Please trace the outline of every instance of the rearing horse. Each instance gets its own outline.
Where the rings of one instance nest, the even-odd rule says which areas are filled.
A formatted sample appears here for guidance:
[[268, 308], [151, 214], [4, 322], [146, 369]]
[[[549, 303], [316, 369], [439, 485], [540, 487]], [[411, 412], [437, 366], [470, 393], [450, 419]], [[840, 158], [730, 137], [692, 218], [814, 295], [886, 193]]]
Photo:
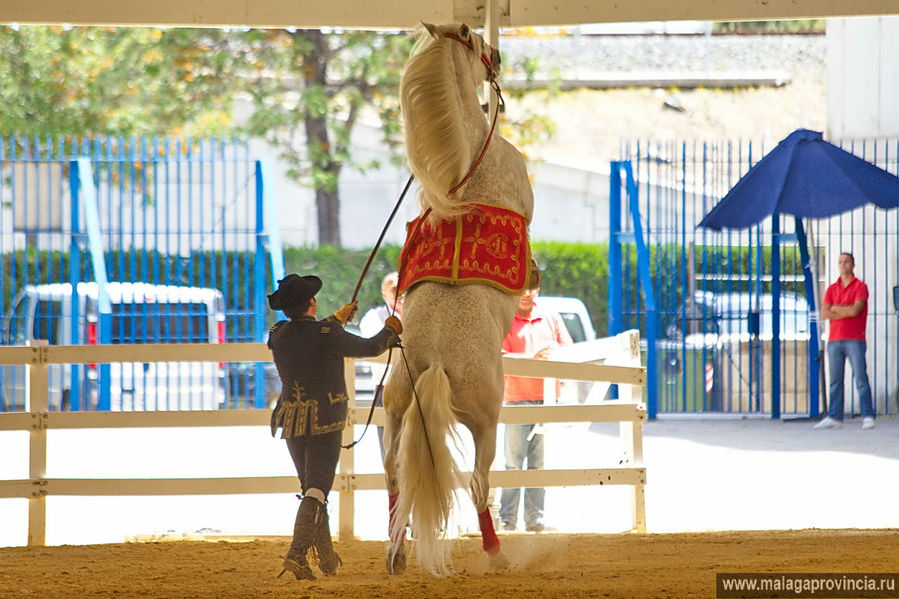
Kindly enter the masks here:
[[[475, 447], [475, 461], [469, 489], [478, 514], [484, 549], [493, 568], [507, 567], [489, 510], [489, 471], [496, 452], [496, 430], [503, 397], [502, 340], [507, 333], [531, 268], [526, 228], [533, 214], [533, 197], [523, 156], [508, 142], [494, 133], [482, 110], [476, 89], [486, 81], [495, 79], [499, 55], [466, 25], [423, 25], [417, 32], [417, 42], [404, 70], [400, 88], [408, 162], [420, 185], [421, 231], [411, 226], [402, 260], [420, 258], [419, 264], [402, 266], [400, 287], [408, 287], [403, 313], [406, 363], [395, 365], [385, 391], [385, 468], [390, 504], [390, 539], [387, 562], [388, 572], [399, 573], [405, 569], [405, 527], [410, 515], [419, 563], [435, 576], [451, 573], [446, 528], [455, 489], [465, 485], [446, 441], [459, 421], [471, 431]], [[449, 267], [444, 274], [428, 271], [439, 262]], [[427, 275], [413, 284], [411, 273]], [[427, 240], [411, 247], [419, 233]], [[490, 223], [507, 226], [495, 232]], [[462, 279], [464, 270], [473, 277]]]

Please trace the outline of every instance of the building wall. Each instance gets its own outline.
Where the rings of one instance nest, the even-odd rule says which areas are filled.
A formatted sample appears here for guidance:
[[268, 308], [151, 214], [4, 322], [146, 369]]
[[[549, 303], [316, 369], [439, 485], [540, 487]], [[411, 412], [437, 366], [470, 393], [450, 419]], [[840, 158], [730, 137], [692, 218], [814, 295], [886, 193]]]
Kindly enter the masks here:
[[836, 140], [899, 136], [899, 63], [899, 16], [830, 19], [827, 23], [827, 139]]

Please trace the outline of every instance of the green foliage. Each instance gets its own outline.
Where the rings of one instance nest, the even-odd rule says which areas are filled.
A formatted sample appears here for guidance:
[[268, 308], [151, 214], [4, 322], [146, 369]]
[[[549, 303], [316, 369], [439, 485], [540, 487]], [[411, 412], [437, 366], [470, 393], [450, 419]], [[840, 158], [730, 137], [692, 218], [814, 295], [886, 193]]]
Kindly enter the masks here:
[[321, 243], [339, 244], [339, 222], [323, 216], [322, 211], [335, 215], [339, 213], [338, 181], [342, 167], [347, 166], [363, 171], [379, 166], [375, 161], [353, 161], [350, 150], [351, 135], [364, 109], [373, 109], [382, 124], [383, 140], [394, 152], [393, 161], [401, 161], [397, 150], [401, 144], [397, 93], [403, 63], [411, 50], [411, 38], [404, 34], [387, 34], [368, 31], [352, 31], [331, 34], [316, 30], [251, 30], [244, 34], [247, 91], [252, 98], [254, 111], [245, 128], [247, 134], [264, 138], [280, 151], [280, 156], [288, 165], [287, 177], [299, 182], [305, 182], [323, 193], [319, 197], [319, 238]]
[[[511, 143], [528, 159], [528, 148], [549, 140], [556, 133], [556, 122], [544, 112], [518, 106], [515, 117], [511, 117], [509, 112], [505, 112], [500, 115], [500, 134]], [[501, 63], [508, 66], [504, 68], [504, 76], [523, 76], [528, 83], [536, 79], [540, 63], [538, 57], [523, 57], [510, 62], [504, 54]], [[561, 75], [558, 69], [553, 69], [553, 80], [548, 89], [541, 91], [528, 91], [524, 88], [507, 90], [503, 92], [512, 100], [522, 100], [526, 94], [539, 95], [541, 101], [540, 106], [544, 109], [554, 100], [558, 98], [561, 79]]]
[[[320, 243], [340, 244], [338, 180], [344, 165], [365, 172], [380, 167], [378, 160], [353, 158], [349, 147], [353, 129], [363, 115], [378, 119], [393, 164], [401, 164], [402, 132], [398, 98], [401, 71], [413, 44], [407, 34], [352, 30], [331, 34], [318, 30], [262, 30], [226, 31], [222, 29], [11, 26], [0, 26], [0, 135], [73, 138], [106, 135], [128, 137], [137, 135], [204, 136], [235, 133], [231, 117], [234, 98], [243, 93], [252, 99], [253, 111], [241, 132], [264, 138], [278, 149], [287, 166], [286, 177], [315, 188]], [[502, 134], [522, 149], [551, 135], [555, 125], [543, 114], [527, 110], [523, 115], [502, 123]], [[537, 65], [533, 58], [514, 66], [533, 78]]]
[[[370, 254], [370, 250], [353, 250], [341, 249], [330, 246], [324, 246], [317, 248], [285, 248], [285, 268], [287, 273], [294, 272], [300, 274], [315, 274], [323, 279], [323, 287], [318, 296], [320, 314], [327, 315], [351, 300], [360, 275]], [[380, 292], [383, 277], [397, 269], [397, 263], [401, 247], [397, 245], [383, 245], [373, 261], [359, 291], [358, 299], [359, 307], [358, 319], [368, 309], [383, 302]]]
[[[534, 242], [531, 247], [544, 275], [540, 293], [547, 295], [560, 295], [578, 297], [586, 304], [599, 334], [604, 335], [607, 330], [608, 280], [608, 249], [606, 244], [564, 243]], [[287, 272], [318, 275], [324, 280], [323, 288], [319, 295], [321, 314], [332, 312], [351, 299], [353, 291], [371, 250], [348, 250], [325, 246], [318, 248], [289, 248], [285, 250], [285, 265]], [[384, 245], [381, 249], [372, 264], [359, 292], [359, 318], [368, 309], [381, 303], [380, 286], [382, 277], [396, 269], [401, 247], [396, 245]]]
[[211, 134], [224, 132], [230, 124], [230, 102], [234, 91], [230, 45], [226, 34], [219, 30], [87, 27], [0, 26], [0, 133], [37, 136], [135, 135], [146, 134], [174, 135]]
[[580, 298], [586, 306], [599, 336], [605, 336], [608, 329], [608, 279], [609, 275], [608, 244], [600, 244], [552, 242], [532, 242], [532, 252], [542, 272], [541, 294], [552, 296], [568, 296]]
[[[229, 313], [249, 316], [260, 310], [270, 323], [275, 315], [265, 306], [255, 306], [253, 291], [253, 254], [245, 252], [203, 252], [188, 258], [165, 255], [150, 251], [137, 250], [133, 252], [109, 251], [106, 256], [109, 279], [214, 287], [224, 291]], [[609, 264], [607, 244], [532, 242], [532, 251], [543, 273], [542, 295], [578, 297], [586, 304], [599, 337], [608, 335], [608, 296]], [[322, 246], [317, 248], [286, 247], [284, 256], [286, 273], [314, 274], [323, 278], [323, 288], [318, 295], [320, 316], [329, 315], [350, 300], [371, 251]], [[29, 249], [0, 255], [0, 268], [3, 276], [2, 305], [7, 312], [11, 306], [12, 294], [29, 282], [49, 282], [68, 281], [68, 252], [39, 252]], [[730, 281], [701, 283], [702, 273], [755, 273], [756, 248], [695, 247], [693, 252], [697, 276], [694, 280], [696, 288], [718, 293], [748, 291], [749, 281], [735, 277]], [[678, 244], [650, 247], [650, 267], [657, 298], [668, 306], [680, 306], [685, 300], [686, 272], [684, 262], [687, 255]], [[400, 245], [384, 245], [375, 257], [359, 291], [359, 319], [367, 309], [381, 303], [380, 287], [383, 276], [397, 269]], [[798, 248], [781, 247], [781, 272], [785, 278], [801, 275]], [[623, 272], [628, 281], [625, 288], [638, 290], [636, 251], [631, 245], [623, 251]], [[251, 321], [233, 319], [228, 322], [227, 339], [248, 339], [252, 337]], [[802, 281], [784, 281], [781, 287], [786, 291], [803, 292]], [[770, 247], [762, 252], [763, 273], [770, 274]], [[89, 256], [83, 255], [81, 270], [87, 280], [91, 279]], [[271, 293], [275, 284], [266, 272], [265, 294]], [[762, 292], [770, 293], [770, 280], [762, 283]]]

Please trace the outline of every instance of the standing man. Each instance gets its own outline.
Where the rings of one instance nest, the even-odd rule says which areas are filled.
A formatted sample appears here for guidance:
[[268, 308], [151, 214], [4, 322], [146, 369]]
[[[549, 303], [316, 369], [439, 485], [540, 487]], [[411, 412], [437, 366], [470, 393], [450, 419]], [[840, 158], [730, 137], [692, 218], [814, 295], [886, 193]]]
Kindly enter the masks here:
[[398, 342], [402, 327], [398, 318], [391, 316], [380, 331], [368, 340], [345, 332], [343, 326], [357, 310], [356, 302], [349, 303], [324, 320], [316, 321], [317, 302], [314, 297], [323, 284], [317, 276], [290, 274], [279, 282], [277, 291], [267, 297], [272, 310], [282, 310], [290, 320], [279, 321], [271, 328], [268, 343], [282, 383], [282, 391], [271, 418], [272, 435], [281, 429], [301, 484], [302, 498], [296, 517], [292, 542], [284, 559], [280, 576], [289, 570], [298, 579], [315, 580], [307, 559], [307, 551], [314, 546], [321, 572], [333, 576], [342, 562], [332, 546], [326, 504], [326, 500], [332, 486], [340, 453], [342, 431], [346, 425], [348, 400], [344, 375], [344, 357], [368, 357], [377, 355]]
[[[381, 293], [384, 303], [373, 307], [364, 314], [359, 325], [361, 334], [366, 337], [373, 336], [383, 327], [388, 317], [395, 312], [397, 318], [402, 316], [403, 303], [404, 295], [397, 297], [398, 273], [395, 271], [384, 276], [381, 287]], [[372, 378], [376, 386], [384, 376], [387, 366], [375, 363], [370, 363]], [[385, 455], [383, 440], [384, 426], [377, 426], [377, 432], [382, 460]], [[380, 406], [380, 397], [375, 397], [372, 401], [378, 401]]]
[[381, 293], [384, 304], [375, 306], [368, 310], [363, 316], [359, 325], [362, 335], [367, 336], [373, 335], [380, 330], [389, 315], [393, 313], [394, 308], [397, 316], [402, 317], [403, 301], [403, 296], [397, 297], [398, 273], [395, 271], [384, 276], [381, 287]]
[[818, 429], [837, 429], [842, 427], [844, 398], [844, 368], [847, 357], [852, 367], [854, 382], [859, 395], [863, 430], [873, 429], [875, 425], [875, 414], [872, 403], [872, 396], [866, 369], [866, 343], [865, 338], [868, 292], [866, 284], [854, 276], [855, 263], [852, 254], [845, 252], [839, 255], [839, 267], [840, 277], [826, 290], [821, 311], [822, 318], [831, 320], [827, 348], [828, 363], [830, 374], [830, 406], [827, 416], [814, 427]]
[[[550, 349], [564, 345], [572, 344], [572, 340], [560, 316], [556, 313], [543, 312], [538, 306], [539, 286], [524, 291], [520, 299], [519, 307], [510, 330], [502, 344], [503, 355], [510, 357], [547, 359]], [[507, 470], [522, 470], [526, 459], [528, 469], [542, 469], [544, 460], [544, 438], [542, 425], [536, 424], [513, 425], [505, 424], [505, 457]], [[539, 378], [505, 376], [504, 402], [508, 405], [540, 405], [544, 403], [544, 380]], [[543, 521], [545, 490], [541, 488], [526, 488], [524, 492], [524, 518], [526, 530], [532, 532], [542, 532], [545, 528]], [[521, 488], [510, 489], [502, 488], [499, 516], [506, 531], [515, 530], [517, 526]]]

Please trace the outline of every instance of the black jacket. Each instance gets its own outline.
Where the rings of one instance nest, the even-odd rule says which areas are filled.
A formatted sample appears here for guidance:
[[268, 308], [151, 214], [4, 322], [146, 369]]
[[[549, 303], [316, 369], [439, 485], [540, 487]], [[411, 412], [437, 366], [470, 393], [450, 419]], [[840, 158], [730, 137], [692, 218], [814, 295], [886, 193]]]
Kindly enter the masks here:
[[280, 426], [283, 438], [306, 435], [319, 435], [344, 429], [347, 417], [347, 397], [344, 373], [344, 357], [373, 357], [383, 352], [398, 339], [393, 329], [386, 327], [369, 340], [349, 333], [332, 317], [319, 321], [310, 316], [288, 321], [279, 321], [271, 328], [268, 343], [282, 383], [281, 395], [272, 414], [271, 425], [273, 437]]

